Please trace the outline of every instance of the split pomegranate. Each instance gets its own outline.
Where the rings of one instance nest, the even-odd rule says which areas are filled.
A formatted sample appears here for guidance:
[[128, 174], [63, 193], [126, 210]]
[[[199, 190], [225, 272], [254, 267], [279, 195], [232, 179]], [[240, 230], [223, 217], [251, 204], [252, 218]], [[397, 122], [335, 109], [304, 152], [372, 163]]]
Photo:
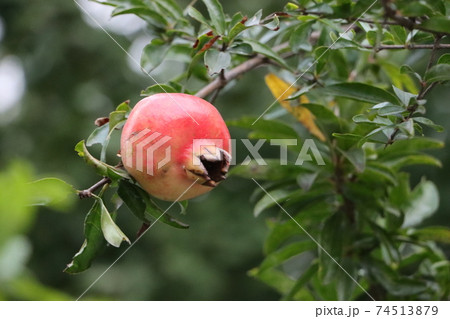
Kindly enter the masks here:
[[150, 194], [161, 199], [171, 201], [179, 201], [196, 197], [209, 191], [226, 178], [231, 159], [230, 152], [230, 137], [228, 129], [217, 109], [208, 102], [195, 96], [179, 93], [161, 93], [145, 98], [138, 102], [131, 112], [123, 128], [121, 139], [121, 154], [124, 167], [135, 180]]

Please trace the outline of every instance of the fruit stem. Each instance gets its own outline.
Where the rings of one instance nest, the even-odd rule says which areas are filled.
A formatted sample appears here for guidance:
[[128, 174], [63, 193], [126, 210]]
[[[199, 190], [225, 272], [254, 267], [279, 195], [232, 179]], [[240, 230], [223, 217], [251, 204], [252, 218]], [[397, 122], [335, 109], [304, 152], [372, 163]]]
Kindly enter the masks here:
[[136, 239], [140, 239], [138, 238], [141, 237], [151, 225], [151, 223], [149, 222], [144, 222], [141, 227], [138, 231], [136, 237]]
[[78, 191], [78, 195], [80, 199], [92, 197], [93, 193], [94, 192], [98, 189], [107, 184], [109, 184], [112, 182], [110, 178], [108, 177], [104, 177], [98, 182], [93, 185], [87, 189], [80, 191]]

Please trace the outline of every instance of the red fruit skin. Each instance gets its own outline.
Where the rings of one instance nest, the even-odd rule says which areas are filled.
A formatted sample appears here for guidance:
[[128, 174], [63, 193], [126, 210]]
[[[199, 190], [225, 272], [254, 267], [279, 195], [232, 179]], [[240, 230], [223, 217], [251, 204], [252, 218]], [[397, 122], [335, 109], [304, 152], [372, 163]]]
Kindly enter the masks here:
[[[147, 97], [138, 102], [131, 112], [123, 128], [121, 138], [121, 155], [125, 168], [148, 193], [160, 199], [170, 201], [179, 201], [193, 198], [210, 191], [213, 187], [202, 185], [206, 180], [190, 173], [189, 168], [197, 171], [199, 160], [194, 157], [202, 154], [193, 154], [198, 148], [194, 148], [193, 141], [202, 139], [201, 145], [214, 145], [230, 154], [230, 134], [220, 114], [215, 107], [205, 100], [191, 95], [179, 93], [162, 93]], [[146, 129], [152, 132], [133, 142], [144, 144], [142, 166], [138, 170], [136, 143], [132, 148], [129, 140]], [[149, 149], [163, 137], [170, 137], [170, 140], [155, 149], [150, 156], [145, 155]], [[168, 146], [170, 150], [170, 161], [158, 169], [158, 164], [166, 158]], [[149, 142], [148, 136], [155, 132], [162, 134]], [[228, 170], [229, 158], [225, 169]], [[209, 181], [215, 186], [215, 182]]]

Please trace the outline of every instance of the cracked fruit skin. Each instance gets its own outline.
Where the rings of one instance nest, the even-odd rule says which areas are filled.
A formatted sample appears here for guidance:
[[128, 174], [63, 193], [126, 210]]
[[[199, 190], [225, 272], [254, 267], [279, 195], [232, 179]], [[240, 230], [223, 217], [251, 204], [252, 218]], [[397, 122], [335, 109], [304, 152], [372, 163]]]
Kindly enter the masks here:
[[160, 93], [140, 100], [132, 110], [123, 128], [121, 138], [121, 151], [122, 161], [126, 170], [148, 193], [160, 199], [170, 201], [180, 201], [196, 197], [209, 191], [226, 178], [231, 159], [230, 152], [230, 135], [225, 123], [216, 108], [208, 102], [195, 96], [179, 93]]

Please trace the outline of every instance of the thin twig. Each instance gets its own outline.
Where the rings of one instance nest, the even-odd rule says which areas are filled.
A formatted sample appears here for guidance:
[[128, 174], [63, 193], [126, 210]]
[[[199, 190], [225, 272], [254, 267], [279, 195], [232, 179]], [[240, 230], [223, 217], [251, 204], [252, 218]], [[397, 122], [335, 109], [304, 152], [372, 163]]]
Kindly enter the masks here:
[[195, 95], [199, 97], [204, 98], [218, 89], [222, 87], [227, 83], [241, 75], [267, 62], [267, 58], [261, 55], [257, 55], [256, 57], [252, 58], [232, 69], [224, 74], [224, 80], [218, 77], [207, 85], [198, 91]]
[[377, 50], [375, 51], [388, 50], [398, 50], [405, 49], [409, 50], [422, 49], [435, 49], [433, 50], [442, 49], [450, 49], [450, 44], [440, 44], [436, 46], [435, 44], [407, 44], [403, 45], [380, 45], [376, 46], [366, 45], [362, 45], [363, 48], [372, 49]]
[[395, 21], [399, 25], [404, 27], [410, 30], [415, 30], [413, 29], [424, 31], [433, 34], [437, 36], [441, 36], [445, 34], [450, 35], [450, 32], [440, 32], [428, 29], [424, 27], [420, 24], [416, 22], [414, 18], [406, 18], [402, 16], [398, 16], [397, 13], [390, 5], [391, 0], [382, 0], [381, 3], [383, 7], [385, 14], [385, 19], [386, 17], [385, 23], [387, 23], [389, 19]]
[[[450, 35], [450, 32], [436, 31], [427, 28], [423, 26], [419, 23], [410, 18], [406, 18], [402, 16], [398, 16], [395, 10], [392, 9], [389, 5], [390, 0], [383, 0], [382, 4], [385, 11], [385, 17], [384, 21], [378, 21], [365, 18], [358, 18], [357, 21], [365, 22], [370, 24], [393, 25], [397, 25], [402, 26], [410, 30], [419, 30], [437, 35], [444, 35], [442, 34]], [[303, 9], [299, 9], [300, 12], [305, 15], [314, 15], [323, 18], [330, 16], [330, 13], [322, 12], [314, 12]], [[355, 21], [357, 18], [344, 18], [348, 21]]]
[[219, 79], [219, 84], [220, 84], [214, 92], [212, 96], [209, 101], [212, 105], [218, 96], [222, 88], [228, 83], [225, 78], [225, 69], [222, 69], [220, 72], [218, 79]]
[[[228, 83], [243, 74], [261, 65], [265, 64], [269, 62], [269, 58], [259, 54], [254, 57], [246, 61], [220, 76], [220, 75], [214, 80], [198, 91], [195, 95], [198, 97], [204, 98], [218, 89], [224, 87]], [[283, 43], [273, 48], [274, 51], [277, 52], [282, 50], [288, 47], [288, 43]]]
[[104, 177], [98, 182], [93, 185], [87, 189], [80, 191], [78, 191], [78, 195], [80, 199], [92, 197], [93, 193], [94, 192], [98, 189], [102, 187], [107, 184], [109, 184], [112, 182], [110, 178], [108, 177]]

